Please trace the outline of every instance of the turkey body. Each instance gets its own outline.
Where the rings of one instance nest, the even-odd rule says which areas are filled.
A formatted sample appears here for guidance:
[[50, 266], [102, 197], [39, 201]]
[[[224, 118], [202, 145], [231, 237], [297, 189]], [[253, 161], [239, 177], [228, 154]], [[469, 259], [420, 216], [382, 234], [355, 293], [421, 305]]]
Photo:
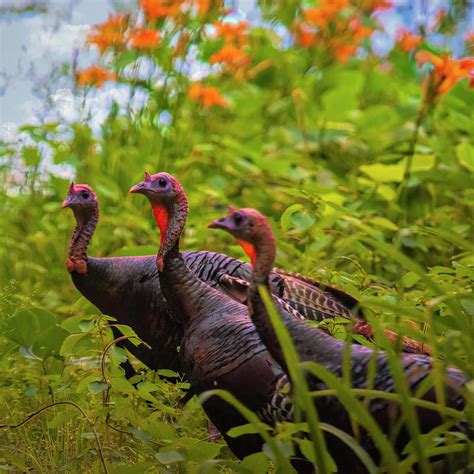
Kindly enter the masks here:
[[[390, 361], [398, 366], [410, 395], [431, 402], [438, 401], [433, 383], [433, 359], [426, 355], [401, 352], [397, 355], [338, 340], [297, 318], [280, 304], [275, 304], [277, 311], [292, 340], [301, 362], [315, 362], [331, 376], [344, 381], [353, 389], [371, 389], [387, 393], [398, 393]], [[288, 367], [280, 344], [258, 287], [269, 287], [269, 277], [276, 253], [276, 241], [267, 218], [251, 207], [238, 210], [232, 210], [229, 215], [213, 222], [210, 226], [225, 230], [247, 245], [254, 262], [248, 301], [249, 314], [262, 340], [269, 351], [290, 378], [293, 370]], [[386, 436], [390, 436], [398, 455], [403, 455], [407, 444], [410, 440], [409, 431], [406, 421], [400, 424], [402, 413], [399, 401], [375, 396], [368, 400], [368, 411]], [[321, 420], [356, 438], [360, 445], [378, 463], [380, 458], [375, 441], [362, 428], [359, 433], [354, 431], [348, 411], [342, 402], [335, 396], [320, 396], [313, 399]], [[465, 386], [470, 379], [456, 368], [448, 367], [444, 375], [444, 401], [446, 406], [461, 411], [466, 406]], [[366, 468], [354, 453], [337, 438], [328, 433], [325, 437], [328, 449], [337, 465], [339, 472], [366, 472]], [[412, 408], [418, 416], [418, 422], [421, 433], [428, 433], [446, 421], [437, 411], [424, 408]], [[321, 378], [308, 371], [307, 378], [309, 390], [319, 392], [332, 388]], [[463, 426], [459, 423], [454, 429], [463, 430]], [[363, 427], [365, 420], [359, 420]], [[347, 374], [342, 371], [347, 366]]]
[[[130, 325], [141, 339], [151, 346], [152, 351], [143, 346], [137, 346], [126, 340], [121, 344], [149, 368], [154, 370], [165, 369], [182, 372], [178, 350], [183, 334], [182, 326], [173, 315], [162, 293], [156, 265], [156, 255], [134, 257], [109, 257], [105, 258], [87, 257], [87, 274], [71, 271], [71, 278], [78, 291], [104, 314], [115, 317], [119, 323]], [[223, 254], [205, 251], [183, 253], [184, 260], [189, 269], [209, 285], [218, 289], [225, 293], [227, 288], [221, 282], [228, 276], [248, 281], [252, 273], [251, 265]], [[305, 311], [307, 317], [317, 320], [344, 314], [349, 317], [351, 311], [333, 297], [330, 301], [332, 305], [308, 307]], [[302, 305], [295, 289], [293, 299], [287, 283], [289, 277], [281, 276], [276, 269], [271, 278], [272, 292], [293, 306], [300, 309]], [[299, 289], [297, 277], [291, 277], [292, 288]], [[307, 283], [302, 282], [301, 286], [306, 287]]]
[[[131, 326], [140, 338], [151, 346], [151, 351], [143, 346], [136, 346], [127, 340], [120, 343], [149, 368], [154, 370], [165, 369], [181, 372], [178, 350], [183, 333], [179, 318], [174, 317], [162, 293], [156, 265], [156, 255], [147, 256], [98, 258], [94, 257], [87, 257], [87, 274], [71, 272], [72, 281], [81, 294], [96, 306], [104, 314], [115, 317], [119, 323]], [[303, 314], [307, 319], [318, 320], [335, 317], [351, 317], [351, 307], [357, 306], [357, 300], [336, 289], [331, 289], [332, 293], [317, 286], [316, 281], [275, 269], [270, 276], [270, 287], [273, 294]], [[196, 251], [182, 253], [185, 262], [189, 269], [210, 286], [227, 293], [227, 276], [247, 282], [251, 279], [252, 268], [249, 264], [226, 255], [208, 251]]]

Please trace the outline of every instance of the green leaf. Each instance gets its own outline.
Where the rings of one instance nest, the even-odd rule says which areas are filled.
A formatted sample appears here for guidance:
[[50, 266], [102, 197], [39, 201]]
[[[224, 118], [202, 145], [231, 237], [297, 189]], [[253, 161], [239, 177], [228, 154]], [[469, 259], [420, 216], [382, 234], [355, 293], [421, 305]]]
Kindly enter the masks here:
[[159, 375], [159, 376], [171, 378], [179, 378], [180, 376], [181, 375], [176, 372], [168, 369], [160, 369], [155, 372]]
[[90, 382], [87, 386], [88, 392], [94, 395], [95, 395], [102, 392], [107, 388], [107, 384], [106, 384], [101, 381], [92, 381], [94, 382]]
[[47, 423], [48, 428], [51, 429], [57, 429], [63, 426], [69, 421], [77, 418], [77, 414], [76, 412], [68, 411], [63, 411], [56, 413], [56, 414], [51, 421], [50, 419]]
[[312, 226], [315, 222], [315, 218], [311, 215], [308, 212], [303, 206], [304, 205], [297, 203], [299, 204], [294, 204], [287, 208], [283, 213], [280, 219], [282, 228], [285, 232], [292, 228], [299, 230], [305, 230]]
[[79, 393], [83, 393], [87, 389], [88, 389], [89, 384], [93, 382], [101, 382], [101, 381], [97, 375], [93, 375], [91, 374], [83, 379], [79, 382], [76, 388], [76, 392]]
[[77, 345], [85, 336], [85, 334], [73, 334], [69, 336], [64, 340], [60, 350], [60, 355], [63, 356], [68, 356], [74, 354], [74, 351]]
[[357, 96], [354, 91], [346, 86], [335, 88], [330, 90], [323, 95], [321, 100], [328, 120], [343, 121], [347, 118], [349, 112], [357, 109], [358, 103]]
[[[244, 425], [236, 427], [231, 428], [227, 433], [228, 436], [234, 438], [244, 435], [249, 434], [254, 434], [259, 433], [259, 432], [262, 427], [261, 425], [260, 429], [256, 427], [252, 424], [244, 424]], [[266, 429], [271, 432], [271, 427], [267, 425], [265, 425], [265, 429]]]
[[65, 319], [61, 322], [60, 326], [64, 329], [70, 333], [76, 333], [80, 332], [80, 326], [82, 322], [89, 321], [95, 317], [93, 316], [86, 317], [84, 316], [79, 315], [77, 316], [72, 316]]
[[137, 346], [143, 343], [142, 342], [140, 338], [139, 339], [136, 333], [130, 326], [126, 325], [118, 324], [114, 324], [114, 327], [119, 330], [122, 334], [123, 335], [128, 337], [129, 339], [128, 340], [136, 346]]
[[[431, 154], [421, 155], [423, 154], [415, 154], [412, 159], [411, 170], [412, 172], [423, 171], [428, 171], [432, 169], [435, 163], [435, 156]], [[406, 158], [402, 162], [405, 167]]]
[[132, 434], [133, 432], [134, 437], [140, 440], [145, 443], [147, 443], [150, 441], [151, 437], [150, 433], [147, 431], [142, 429], [142, 428], [139, 427], [137, 428], [132, 429]]
[[94, 328], [95, 326], [95, 322], [92, 320], [84, 320], [84, 319], [79, 322], [79, 329], [83, 332], [87, 332]]
[[25, 309], [17, 312], [8, 322], [7, 331], [6, 336], [13, 341], [24, 347], [28, 348], [32, 345], [39, 333], [40, 329], [40, 324], [37, 316], [34, 310], [30, 309]]
[[40, 332], [33, 345], [33, 352], [39, 357], [43, 359], [52, 356], [59, 356], [62, 345], [69, 333], [55, 323], [54, 325]]
[[413, 272], [408, 272], [402, 276], [401, 281], [402, 285], [406, 288], [410, 288], [414, 286], [417, 282], [421, 280], [421, 277], [417, 274]]
[[386, 165], [378, 163], [364, 165], [359, 168], [361, 172], [362, 172], [368, 176], [374, 181], [382, 183], [393, 182], [401, 182], [403, 178], [405, 168], [402, 162], [391, 165]]
[[22, 157], [24, 161], [26, 166], [30, 167], [34, 167], [38, 166], [41, 159], [41, 155], [38, 149], [38, 148], [31, 146], [25, 146], [22, 150]]
[[373, 217], [371, 218], [370, 219], [370, 223], [387, 230], [396, 231], [398, 230], [398, 226], [388, 219], [383, 217]]
[[136, 393], [136, 389], [133, 386], [128, 380], [123, 377], [111, 377], [110, 380], [111, 384], [114, 389], [124, 393], [133, 394], [131, 393]]
[[464, 140], [456, 146], [456, 155], [461, 166], [465, 167], [468, 170], [472, 172], [474, 171], [474, 146], [468, 142], [469, 141]]
[[198, 463], [202, 463], [208, 460], [213, 459], [218, 455], [223, 446], [224, 445], [213, 442], [200, 441], [194, 445], [189, 445], [187, 448], [187, 456], [186, 456], [189, 461], [193, 461]]
[[127, 360], [127, 356], [126, 352], [123, 348], [116, 346], [118, 345], [114, 345], [108, 350], [108, 354], [111, 359], [112, 360], [117, 364], [119, 364], [126, 361]]
[[162, 464], [166, 465], [173, 464], [179, 462], [186, 460], [185, 459], [184, 455], [179, 452], [175, 451], [159, 451], [161, 452], [155, 454], [155, 458]]
[[118, 55], [115, 60], [115, 64], [118, 69], [122, 69], [136, 60], [138, 57], [136, 50], [134, 50], [128, 49]]
[[269, 461], [266, 455], [262, 452], [258, 453], [255, 453], [245, 457], [241, 462], [238, 467], [238, 471], [247, 474], [264, 474], [268, 472], [269, 465]]

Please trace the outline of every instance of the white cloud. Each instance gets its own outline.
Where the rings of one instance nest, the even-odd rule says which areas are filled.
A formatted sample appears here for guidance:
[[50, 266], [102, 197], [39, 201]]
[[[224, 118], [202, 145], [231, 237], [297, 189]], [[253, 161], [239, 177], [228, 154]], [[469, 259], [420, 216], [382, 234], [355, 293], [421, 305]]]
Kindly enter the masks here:
[[28, 36], [28, 54], [31, 59], [36, 59], [48, 56], [53, 56], [55, 61], [71, 60], [73, 50], [83, 48], [87, 33], [91, 26], [86, 24], [80, 25], [74, 25], [66, 24], [61, 26], [56, 30], [51, 30], [35, 31]]
[[79, 118], [78, 109], [78, 99], [75, 97], [70, 89], [60, 89], [50, 96], [51, 101], [61, 119], [68, 123], [72, 123]]
[[18, 133], [18, 125], [12, 122], [6, 122], [0, 125], [0, 140], [8, 144], [14, 143], [17, 141]]

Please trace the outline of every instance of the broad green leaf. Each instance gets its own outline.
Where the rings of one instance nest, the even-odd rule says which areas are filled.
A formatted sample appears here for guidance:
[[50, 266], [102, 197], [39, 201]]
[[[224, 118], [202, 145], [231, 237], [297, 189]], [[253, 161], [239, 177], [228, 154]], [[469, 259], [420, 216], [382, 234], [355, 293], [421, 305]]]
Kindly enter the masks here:
[[97, 375], [93, 375], [91, 374], [79, 381], [78, 386], [77, 384], [76, 391], [77, 393], [81, 393], [86, 392], [84, 391], [88, 389], [89, 384], [94, 383], [101, 383], [100, 377]]
[[22, 150], [22, 157], [24, 161], [26, 166], [30, 167], [34, 167], [38, 166], [41, 160], [41, 155], [37, 147], [31, 146], [25, 146]]
[[136, 392], [136, 390], [133, 386], [128, 380], [123, 377], [111, 377], [110, 380], [112, 387], [120, 392], [131, 394]]
[[[427, 171], [432, 169], [435, 163], [435, 155], [429, 155], [415, 154], [412, 159], [411, 172], [423, 171]], [[403, 160], [403, 164], [405, 167], [406, 160], [407, 159]]]
[[30, 347], [38, 336], [40, 329], [40, 325], [36, 312], [28, 308], [17, 312], [8, 322], [7, 331], [6, 336], [13, 341], [24, 347]]
[[64, 340], [60, 350], [60, 355], [62, 356], [66, 356], [73, 355], [75, 349], [77, 345], [85, 336], [85, 334], [73, 334], [69, 336]]
[[141, 341], [138, 337], [136, 333], [130, 326], [121, 324], [114, 324], [114, 327], [119, 330], [122, 334], [123, 335], [128, 337], [127, 341], [128, 340], [136, 346], [137, 346], [143, 343]]
[[421, 278], [419, 275], [413, 272], [408, 272], [402, 276], [401, 282], [404, 287], [406, 288], [410, 288], [414, 286]]
[[360, 171], [367, 175], [373, 180], [381, 183], [394, 182], [401, 182], [403, 177], [405, 168], [403, 163], [399, 163], [391, 165], [386, 165], [378, 163], [373, 163], [375, 164], [364, 165], [360, 167]]
[[33, 345], [33, 352], [39, 357], [44, 359], [50, 356], [59, 356], [62, 345], [66, 337], [68, 337], [69, 333], [55, 323], [55, 324], [40, 332]]
[[255, 453], [245, 457], [240, 463], [238, 467], [238, 471], [247, 474], [264, 474], [268, 472], [269, 465], [269, 461], [267, 457], [264, 453]]
[[474, 172], [474, 145], [470, 144], [466, 139], [456, 146], [456, 155], [460, 164], [464, 167], [469, 171]]
[[90, 393], [94, 395], [95, 395], [102, 392], [107, 388], [107, 384], [104, 383], [100, 381], [94, 381], [89, 383], [88, 382], [87, 388]]
[[155, 454], [155, 458], [162, 464], [166, 465], [173, 464], [179, 462], [186, 460], [185, 459], [184, 455], [179, 452], [175, 451], [165, 451], [163, 450], [158, 453]]
[[344, 121], [347, 117], [349, 113], [357, 108], [358, 104], [357, 94], [351, 89], [344, 86], [336, 88], [330, 90], [324, 94], [321, 100], [328, 120], [339, 121]]
[[[254, 426], [255, 425], [250, 424], [246, 424], [244, 425], [232, 428], [227, 432], [227, 435], [232, 438], [235, 438], [243, 435], [250, 434], [255, 434], [259, 432], [259, 429]], [[271, 426], [266, 426], [266, 429], [271, 430]]]
[[200, 441], [200, 442], [187, 446], [187, 459], [198, 463], [202, 463], [208, 460], [213, 459], [217, 456], [224, 445], [213, 442]]
[[80, 315], [76, 316], [71, 316], [63, 320], [60, 325], [61, 327], [70, 333], [76, 333], [81, 331], [80, 326], [81, 323], [85, 321], [90, 321], [94, 316], [85, 317]]

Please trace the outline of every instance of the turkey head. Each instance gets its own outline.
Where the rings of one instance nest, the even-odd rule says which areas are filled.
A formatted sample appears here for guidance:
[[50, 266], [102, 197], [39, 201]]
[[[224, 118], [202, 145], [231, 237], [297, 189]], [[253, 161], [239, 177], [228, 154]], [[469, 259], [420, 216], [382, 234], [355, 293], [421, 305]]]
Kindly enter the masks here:
[[95, 229], [98, 220], [99, 208], [97, 197], [91, 187], [85, 184], [77, 184], [71, 183], [67, 196], [60, 207], [65, 208], [71, 208], [74, 214], [76, 221], [76, 228], [70, 243], [67, 263], [67, 268], [69, 272], [75, 271], [82, 274], [87, 273], [87, 263], [86, 250], [90, 239]]
[[228, 215], [212, 222], [208, 227], [215, 229], [221, 229], [230, 233], [237, 241], [251, 260], [252, 265], [256, 265], [257, 247], [265, 247], [269, 239], [273, 240], [272, 233], [267, 218], [254, 209], [250, 208], [245, 208], [237, 210], [229, 206], [229, 211]]
[[129, 192], [145, 195], [150, 201], [155, 219], [160, 231], [160, 248], [157, 257], [157, 266], [159, 271], [163, 271], [164, 265], [164, 256], [174, 248], [179, 243], [179, 239], [184, 227], [188, 211], [188, 202], [184, 191], [178, 180], [168, 173], [162, 172], [152, 175], [148, 172], [145, 172], [145, 179], [141, 182], [131, 188]]

